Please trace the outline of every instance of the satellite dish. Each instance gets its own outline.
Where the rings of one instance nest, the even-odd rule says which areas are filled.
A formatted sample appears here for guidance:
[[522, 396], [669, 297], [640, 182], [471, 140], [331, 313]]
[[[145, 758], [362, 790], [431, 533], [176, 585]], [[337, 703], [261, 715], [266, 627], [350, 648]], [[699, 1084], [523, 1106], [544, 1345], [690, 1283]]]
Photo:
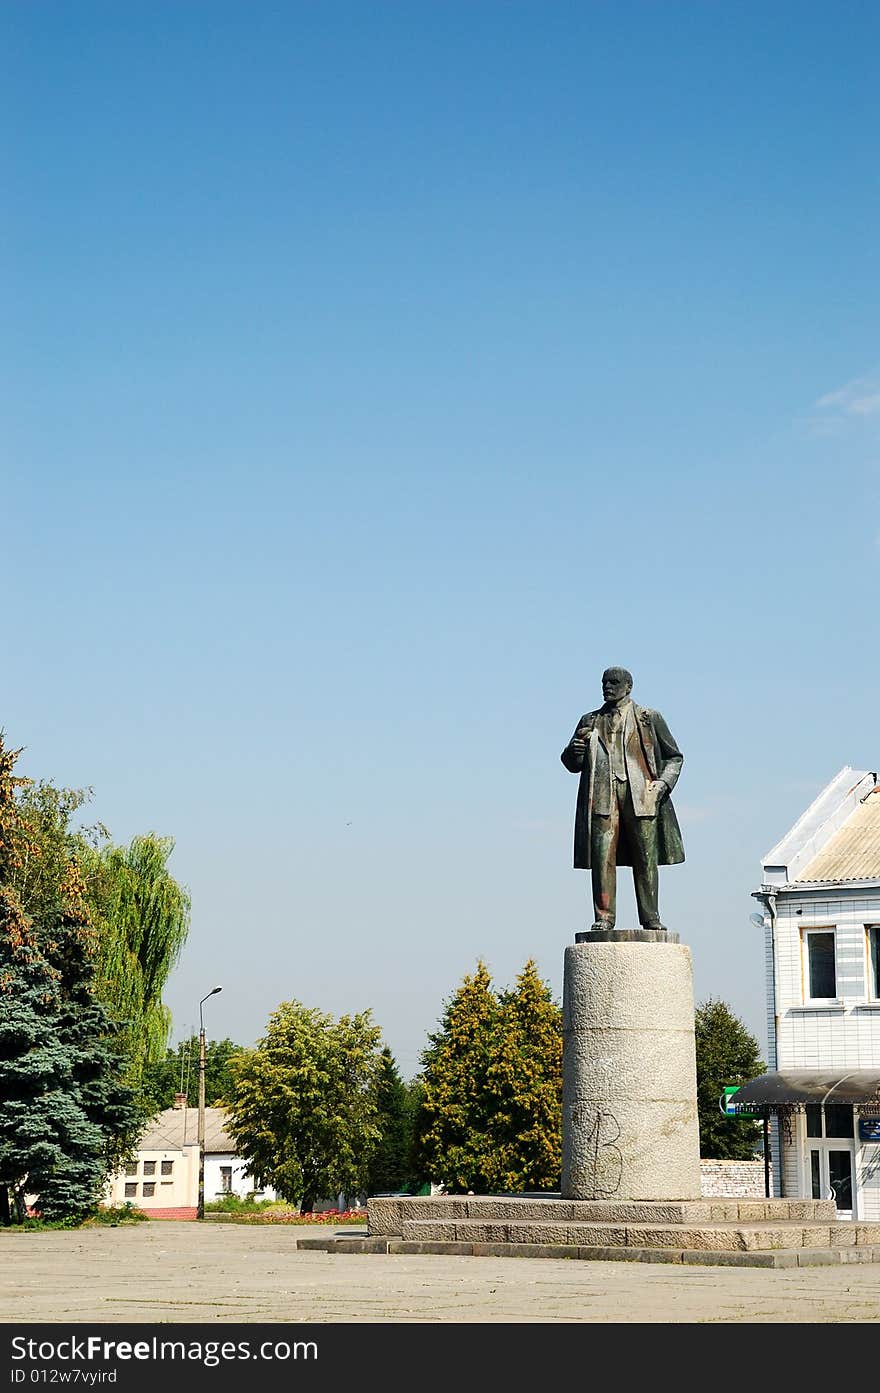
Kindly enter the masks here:
[[764, 916], [757, 912], [753, 912], [749, 917], [752, 924], [758, 927], [763, 928], [765, 924]]

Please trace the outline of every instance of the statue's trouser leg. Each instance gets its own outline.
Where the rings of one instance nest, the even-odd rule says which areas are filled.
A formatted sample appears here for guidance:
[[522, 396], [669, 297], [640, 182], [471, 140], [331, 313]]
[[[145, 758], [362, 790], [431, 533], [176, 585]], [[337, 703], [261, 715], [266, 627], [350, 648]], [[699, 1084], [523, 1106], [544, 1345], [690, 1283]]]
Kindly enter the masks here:
[[612, 797], [610, 817], [593, 814], [591, 821], [591, 851], [592, 887], [595, 922], [605, 924], [610, 928], [614, 927], [616, 920], [616, 899], [617, 853], [620, 825], [620, 811], [621, 799]]
[[632, 853], [634, 886], [640, 925], [645, 928], [656, 929], [661, 927], [658, 905], [657, 821], [655, 817], [636, 817], [631, 796], [627, 788], [626, 805], [621, 807], [621, 819], [625, 825], [627, 840]]

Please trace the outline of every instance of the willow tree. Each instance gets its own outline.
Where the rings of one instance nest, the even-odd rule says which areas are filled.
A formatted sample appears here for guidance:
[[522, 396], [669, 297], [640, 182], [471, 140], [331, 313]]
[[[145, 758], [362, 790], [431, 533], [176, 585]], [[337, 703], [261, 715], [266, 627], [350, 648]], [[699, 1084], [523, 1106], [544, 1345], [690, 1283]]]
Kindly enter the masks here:
[[151, 833], [134, 837], [126, 848], [110, 844], [92, 848], [85, 854], [84, 871], [95, 932], [99, 991], [114, 1016], [120, 1023], [137, 1074], [144, 1063], [162, 1060], [168, 1047], [172, 1016], [162, 1000], [163, 989], [186, 941], [190, 915], [190, 896], [169, 871], [167, 863], [175, 844], [173, 839]]
[[69, 865], [75, 861], [81, 874], [97, 977], [97, 992], [121, 1029], [121, 1044], [128, 1058], [127, 1077], [137, 1085], [144, 1062], [162, 1059], [169, 1041], [171, 1018], [162, 1001], [163, 990], [187, 937], [190, 911], [189, 893], [172, 877], [167, 864], [174, 845], [173, 839], [152, 833], [134, 837], [127, 847], [114, 845], [104, 825], [75, 826], [75, 818], [92, 796], [92, 789], [60, 789], [50, 782], [16, 778], [13, 789], [16, 817], [9, 830], [15, 851], [9, 870], [9, 883], [38, 940], [50, 933], [63, 912], [61, 888]]

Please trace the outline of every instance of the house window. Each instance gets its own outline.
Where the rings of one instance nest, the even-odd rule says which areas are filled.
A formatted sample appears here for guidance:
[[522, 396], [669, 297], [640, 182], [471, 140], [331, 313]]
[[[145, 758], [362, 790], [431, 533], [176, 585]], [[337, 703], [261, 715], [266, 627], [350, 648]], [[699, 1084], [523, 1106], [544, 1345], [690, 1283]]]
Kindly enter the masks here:
[[164, 1176], [169, 1176], [172, 1174], [173, 1166], [173, 1161], [169, 1160], [163, 1160], [161, 1163], [161, 1174]]
[[805, 985], [808, 1000], [834, 1000], [837, 996], [835, 947], [835, 934], [833, 930], [811, 930], [804, 933], [805, 971]]
[[126, 1199], [133, 1198], [137, 1195], [137, 1183], [126, 1183], [124, 1187], [124, 1195]]
[[136, 1176], [138, 1173], [138, 1164], [137, 1160], [131, 1160], [126, 1162], [125, 1167], [125, 1176]]
[[220, 1165], [220, 1187], [222, 1193], [231, 1193], [232, 1189], [232, 1167]]
[[145, 1182], [143, 1185], [143, 1197], [152, 1197], [155, 1193], [155, 1182]]
[[880, 999], [880, 926], [872, 925], [867, 927], [868, 953], [868, 996], [874, 999]]
[[149, 1175], [150, 1176], [155, 1175], [156, 1169], [156, 1161], [144, 1161], [143, 1172], [145, 1176]]

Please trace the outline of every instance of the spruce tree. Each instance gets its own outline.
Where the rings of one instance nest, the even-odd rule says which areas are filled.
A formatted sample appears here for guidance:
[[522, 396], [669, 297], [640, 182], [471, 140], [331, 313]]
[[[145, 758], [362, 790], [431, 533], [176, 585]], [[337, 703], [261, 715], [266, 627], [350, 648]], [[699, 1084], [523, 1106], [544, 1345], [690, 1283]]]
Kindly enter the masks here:
[[25, 1195], [32, 1196], [40, 1213], [52, 1219], [81, 1217], [96, 1203], [110, 1168], [139, 1125], [130, 1092], [121, 1084], [118, 1060], [113, 1051], [111, 1022], [94, 993], [94, 970], [89, 952], [88, 929], [76, 867], [68, 863], [54, 899], [53, 923], [34, 924], [23, 910], [14, 882], [25, 855], [34, 854], [15, 798], [21, 782], [12, 772], [19, 751], [6, 750], [0, 735], [0, 1094], [4, 1101], [0, 1113], [0, 1215], [23, 1217]]
[[422, 1054], [422, 1080], [425, 1087], [418, 1118], [415, 1154], [418, 1172], [452, 1192], [484, 1192], [489, 1189], [489, 1174], [492, 1168], [492, 1142], [490, 1134], [494, 1106], [486, 1083], [492, 1057], [499, 1006], [486, 965], [480, 960], [473, 976], [466, 975], [457, 991], [446, 1004], [439, 1029], [428, 1037], [429, 1042]]
[[487, 1081], [492, 1103], [491, 1135], [494, 1142], [487, 1177], [491, 1189], [518, 1193], [525, 1189], [558, 1189], [561, 1182], [562, 1080], [562, 1024], [560, 1007], [553, 999], [548, 985], [539, 977], [535, 960], [529, 960], [516, 980], [515, 989], [500, 993], [500, 1006]]
[[384, 1046], [380, 1058], [380, 1072], [376, 1089], [377, 1119], [380, 1136], [367, 1172], [367, 1189], [369, 1194], [400, 1190], [409, 1178], [411, 1141], [411, 1119], [407, 1089], [400, 1076], [390, 1049]]
[[701, 1156], [706, 1159], [749, 1159], [753, 1154], [758, 1136], [758, 1124], [750, 1118], [725, 1116], [720, 1110], [720, 1098], [726, 1085], [740, 1085], [763, 1072], [764, 1064], [760, 1057], [758, 1042], [724, 1001], [709, 998], [696, 1009], [695, 1018], [697, 1097]]
[[495, 993], [486, 965], [480, 962], [473, 977], [468, 976], [446, 1006], [439, 1030], [431, 1035], [422, 1057], [422, 1095], [418, 1114], [415, 1156], [418, 1174], [454, 1192], [494, 1193], [557, 1189], [561, 1179], [561, 1125], [562, 1047], [561, 1012], [531, 959], [518, 976], [514, 989]]

